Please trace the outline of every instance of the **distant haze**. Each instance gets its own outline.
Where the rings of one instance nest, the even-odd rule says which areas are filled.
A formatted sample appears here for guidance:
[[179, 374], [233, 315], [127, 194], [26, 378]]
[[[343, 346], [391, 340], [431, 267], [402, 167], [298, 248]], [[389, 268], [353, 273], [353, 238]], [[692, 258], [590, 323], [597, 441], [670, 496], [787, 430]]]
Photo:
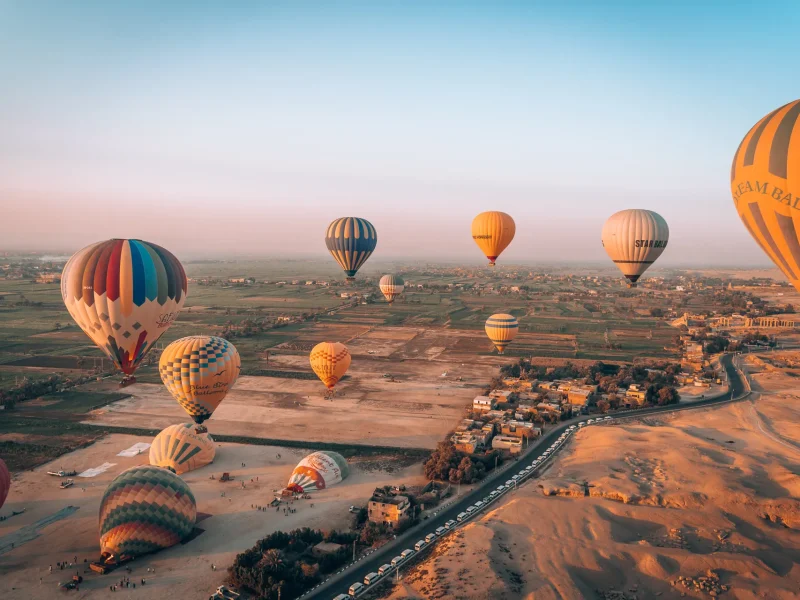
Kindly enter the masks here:
[[516, 218], [517, 235], [501, 262], [605, 261], [599, 233], [604, 221], [614, 211], [635, 207], [657, 210], [670, 224], [671, 242], [658, 265], [770, 265], [738, 220], [729, 193], [730, 161], [742, 137], [760, 117], [799, 94], [791, 85], [797, 53], [795, 38], [762, 26], [765, 14], [779, 14], [783, 31], [797, 31], [799, 10], [793, 2], [718, 3], [719, 8], [627, 3], [564, 2], [542, 7], [530, 2], [485, 3], [485, 8], [392, 3], [357, 4], [140, 2], [0, 2], [0, 249], [68, 252], [108, 237], [137, 237], [164, 245], [183, 258], [200, 256], [324, 254], [323, 229], [335, 217], [353, 215], [370, 219], [380, 235], [375, 257], [481, 261], [470, 235], [470, 220], [481, 210], [504, 210]]

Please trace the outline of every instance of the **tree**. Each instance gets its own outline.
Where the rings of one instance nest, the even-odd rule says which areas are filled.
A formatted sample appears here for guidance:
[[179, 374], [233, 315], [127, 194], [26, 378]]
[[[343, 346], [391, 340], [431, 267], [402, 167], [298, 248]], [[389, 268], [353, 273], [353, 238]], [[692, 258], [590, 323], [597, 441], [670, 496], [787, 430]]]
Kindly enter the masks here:
[[656, 307], [654, 307], [649, 310], [651, 316], [654, 317], [659, 318], [664, 316], [664, 312], [662, 308]]
[[658, 392], [658, 404], [661, 405], [675, 404], [679, 402], [680, 397], [677, 391], [674, 387], [662, 387]]

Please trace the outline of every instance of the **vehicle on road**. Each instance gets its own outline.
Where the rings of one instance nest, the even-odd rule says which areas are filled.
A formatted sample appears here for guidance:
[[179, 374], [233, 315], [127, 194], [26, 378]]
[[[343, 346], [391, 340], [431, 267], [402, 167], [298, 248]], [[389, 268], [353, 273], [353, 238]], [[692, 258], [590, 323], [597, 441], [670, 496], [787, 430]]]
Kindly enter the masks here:
[[387, 563], [387, 564], [382, 565], [378, 570], [378, 574], [382, 576], [389, 571], [392, 567], [392, 565]]
[[466, 510], [467, 513], [470, 514], [476, 510], [477, 510], [477, 507], [474, 505], [470, 505]]
[[608, 416], [606, 416], [602, 419], [606, 421], [613, 420], [612, 417]]
[[505, 482], [505, 486], [508, 487], [514, 485], [515, 481], [513, 480], [509, 480]]
[[447, 532], [447, 528], [444, 527], [444, 526], [440, 526], [442, 527], [438, 527], [435, 531], [435, 536], [440, 537], [443, 535]]
[[403, 560], [407, 560], [408, 558], [414, 554], [414, 550], [410, 549], [407, 549], [402, 552], [400, 556], [401, 556]]
[[398, 555], [391, 560], [390, 563], [392, 567], [396, 567], [404, 561], [404, 557], [400, 555]]
[[332, 600], [350, 600], [351, 596], [348, 594], [341, 593], [343, 594], [339, 594]]
[[460, 522], [464, 520], [468, 515], [468, 513], [466, 512], [462, 512], [457, 515], [457, 521]]
[[496, 488], [496, 490], [499, 492], [501, 492], [505, 490], [506, 489], [505, 485], [501, 485]]
[[419, 540], [415, 545], [414, 547], [416, 551], [419, 551], [423, 549], [427, 544], [425, 540]]
[[454, 520], [448, 520], [444, 525], [447, 529], [451, 529], [456, 525], [456, 521]]
[[365, 576], [364, 583], [366, 585], [370, 585], [376, 581], [380, 578], [379, 574], [375, 572], [372, 572]]
[[512, 475], [512, 480], [516, 481], [517, 480], [521, 477], [517, 474], [516, 473], [513, 477]]
[[360, 582], [356, 582], [351, 585], [349, 589], [349, 593], [350, 595], [355, 597], [364, 587], [364, 585]]
[[483, 500], [479, 500], [473, 505], [477, 508], [476, 509], [481, 507], [484, 505], [484, 501]]
[[489, 494], [489, 498], [493, 498], [497, 496], [500, 493], [496, 490], [494, 490]]
[[584, 427], [586, 423], [582, 422], [578, 424], [578, 427]]

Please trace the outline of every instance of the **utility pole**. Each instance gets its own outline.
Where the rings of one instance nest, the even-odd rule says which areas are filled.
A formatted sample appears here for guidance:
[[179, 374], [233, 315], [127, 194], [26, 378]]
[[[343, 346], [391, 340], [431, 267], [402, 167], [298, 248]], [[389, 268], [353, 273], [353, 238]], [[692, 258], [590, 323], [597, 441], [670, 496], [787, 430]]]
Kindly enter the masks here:
[[356, 545], [357, 539], [354, 539], [353, 544], [353, 561], [357, 560], [356, 559]]

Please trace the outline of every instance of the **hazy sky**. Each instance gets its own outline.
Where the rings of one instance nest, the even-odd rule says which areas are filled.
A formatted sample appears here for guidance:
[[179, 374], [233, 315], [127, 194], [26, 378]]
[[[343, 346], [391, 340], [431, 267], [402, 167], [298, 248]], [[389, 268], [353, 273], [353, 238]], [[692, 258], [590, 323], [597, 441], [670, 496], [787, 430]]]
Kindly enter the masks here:
[[72, 250], [108, 237], [138, 237], [162, 244], [179, 255], [323, 253], [324, 226], [338, 216], [357, 215], [371, 220], [380, 234], [376, 256], [482, 259], [470, 236], [470, 221], [479, 211], [497, 209], [514, 215], [518, 235], [503, 257], [509, 261], [595, 260], [604, 256], [599, 237], [604, 219], [617, 210], [636, 207], [658, 210], [670, 223], [671, 241], [659, 264], [769, 264], [736, 216], [729, 190], [730, 159], [742, 137], [761, 116], [798, 96], [800, 7], [796, 0], [751, 2], [638, 2], [362, 2], [112, 2], [0, 1], [0, 249]]

